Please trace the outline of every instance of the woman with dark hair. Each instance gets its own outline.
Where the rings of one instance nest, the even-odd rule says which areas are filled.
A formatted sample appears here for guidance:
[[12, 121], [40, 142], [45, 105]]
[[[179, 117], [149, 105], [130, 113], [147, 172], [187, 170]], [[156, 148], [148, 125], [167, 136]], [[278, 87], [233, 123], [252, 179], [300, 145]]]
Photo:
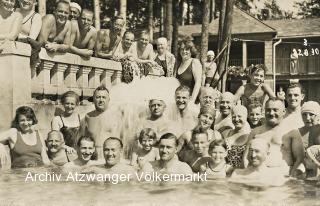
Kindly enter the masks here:
[[[49, 164], [50, 162], [47, 155], [44, 141], [41, 136], [38, 130], [34, 126], [38, 122], [33, 109], [27, 106], [21, 106], [16, 111], [16, 115], [12, 123], [12, 128], [0, 134], [0, 143], [8, 143], [11, 150], [12, 167], [19, 168], [40, 166], [45, 164]], [[1, 155], [4, 151], [0, 151]]]
[[198, 96], [200, 90], [202, 78], [202, 66], [200, 62], [196, 57], [197, 55], [197, 51], [193, 43], [190, 39], [185, 39], [180, 42], [179, 43], [179, 49], [180, 59], [178, 60], [176, 77], [179, 81], [181, 85], [183, 85], [188, 86], [192, 91], [191, 100], [194, 104]]
[[61, 102], [64, 108], [64, 112], [60, 115], [53, 118], [51, 124], [51, 129], [56, 131], [60, 131], [63, 135], [65, 143], [65, 145], [71, 147], [76, 148], [76, 144], [80, 127], [80, 115], [76, 112], [75, 111], [76, 108], [79, 103], [79, 96], [73, 91], [69, 91], [65, 93], [64, 93], [61, 98]]

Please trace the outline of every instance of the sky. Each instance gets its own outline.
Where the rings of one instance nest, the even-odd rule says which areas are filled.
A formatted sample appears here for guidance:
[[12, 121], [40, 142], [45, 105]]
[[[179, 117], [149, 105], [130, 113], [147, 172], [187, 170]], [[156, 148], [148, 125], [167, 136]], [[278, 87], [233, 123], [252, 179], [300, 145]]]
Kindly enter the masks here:
[[[279, 5], [280, 9], [287, 11], [292, 11], [296, 12], [297, 10], [298, 9], [293, 6], [294, 4], [294, 2], [300, 2], [304, 0], [276, 0], [278, 5]], [[259, 8], [263, 8], [264, 4], [264, 2], [269, 1], [267, 0], [254, 0], [254, 4]]]

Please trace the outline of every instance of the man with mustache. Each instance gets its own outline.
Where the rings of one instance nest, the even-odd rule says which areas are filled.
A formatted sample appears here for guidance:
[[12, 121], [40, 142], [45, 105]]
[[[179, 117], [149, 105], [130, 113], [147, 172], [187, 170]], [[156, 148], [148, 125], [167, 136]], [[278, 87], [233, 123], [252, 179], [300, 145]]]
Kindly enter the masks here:
[[202, 87], [200, 90], [200, 94], [199, 98], [200, 102], [200, 107], [207, 106], [209, 106], [215, 109], [215, 105], [216, 101], [219, 97], [221, 93], [220, 92], [216, 90], [211, 87]]
[[69, 154], [64, 147], [64, 142], [62, 133], [58, 131], [51, 131], [50, 133], [49, 131], [48, 137], [46, 141], [46, 143], [48, 150], [48, 156], [51, 162], [56, 165], [61, 166], [76, 159], [77, 159], [77, 155], [73, 153], [71, 153]]
[[60, 0], [57, 4], [54, 14], [49, 14], [43, 17], [42, 21], [42, 25], [40, 33], [38, 40], [48, 51], [53, 52], [66, 52], [70, 49], [71, 39], [71, 22], [67, 19], [69, 19], [70, 9], [70, 4], [66, 1]]
[[124, 18], [120, 16], [116, 16], [113, 22], [111, 29], [103, 29], [98, 32], [97, 37], [96, 45], [95, 49], [95, 53], [97, 57], [109, 59], [113, 57], [113, 55], [122, 39], [122, 31], [125, 24]]
[[92, 160], [95, 152], [95, 144], [94, 139], [88, 136], [83, 136], [79, 139], [78, 144], [77, 152], [78, 154], [78, 158], [74, 160], [63, 165], [63, 170], [71, 172], [72, 171], [78, 171], [78, 172], [84, 169], [88, 166], [95, 165], [97, 164], [96, 161]]
[[184, 132], [192, 129], [196, 126], [198, 121], [197, 114], [197, 113], [191, 110], [190, 107], [189, 103], [191, 98], [191, 91], [189, 87], [182, 85], [177, 88], [175, 92], [175, 97], [176, 105], [173, 112], [171, 112], [171, 117], [170, 115], [169, 119], [176, 123], [175, 124], [177, 129], [176, 131], [176, 135], [179, 136], [184, 133]]
[[233, 126], [231, 115], [231, 111], [235, 103], [235, 98], [233, 94], [229, 92], [223, 92], [220, 98], [220, 103], [219, 110], [220, 108], [220, 113], [216, 119], [215, 121], [214, 128], [214, 129], [219, 131], [221, 133], [227, 129], [234, 129], [234, 124]]
[[248, 153], [247, 158], [249, 163], [247, 168], [243, 169], [237, 169], [233, 172], [229, 181], [232, 182], [245, 184], [249, 185], [268, 186], [279, 186], [285, 183], [286, 180], [283, 175], [280, 175], [267, 165], [267, 160], [270, 150], [270, 143], [264, 139], [258, 138], [250, 141], [248, 147]]
[[97, 156], [98, 160], [103, 160], [103, 144], [106, 138], [110, 136], [119, 136], [120, 131], [118, 122], [117, 115], [110, 110], [109, 105], [110, 98], [108, 89], [104, 86], [99, 86], [94, 92], [93, 97], [93, 101], [96, 109], [86, 114], [84, 121], [81, 125], [81, 133], [84, 135], [90, 136], [94, 139]]
[[[281, 122], [285, 115], [285, 108], [283, 102], [279, 99], [271, 99], [266, 102], [265, 107], [265, 122], [263, 125], [252, 130], [248, 139], [248, 143], [252, 139], [258, 139], [260, 138], [266, 140], [270, 145], [270, 153], [265, 164], [269, 167], [278, 168], [278, 173], [288, 175], [289, 169], [287, 164], [284, 159], [284, 155], [281, 150], [282, 140], [284, 134], [283, 129], [281, 126]], [[245, 159], [248, 153], [248, 148], [244, 154], [244, 160], [246, 166], [248, 161]]]
[[72, 20], [72, 25], [71, 40], [72, 46], [70, 47], [70, 51], [81, 56], [89, 58], [89, 57], [93, 55], [93, 50], [95, 45], [97, 34], [97, 33], [96, 29], [92, 26], [93, 22], [94, 16], [93, 12], [86, 9], [83, 9], [80, 16], [77, 21]]
[[159, 148], [160, 160], [157, 160], [151, 163], [147, 162], [143, 164], [140, 164], [140, 172], [144, 172], [146, 173], [153, 172], [157, 172], [171, 174], [192, 174], [192, 171], [190, 167], [187, 163], [179, 161], [179, 160], [176, 156], [177, 148], [178, 144], [177, 139], [175, 135], [171, 133], [167, 133], [163, 135], [162, 135], [159, 142]]

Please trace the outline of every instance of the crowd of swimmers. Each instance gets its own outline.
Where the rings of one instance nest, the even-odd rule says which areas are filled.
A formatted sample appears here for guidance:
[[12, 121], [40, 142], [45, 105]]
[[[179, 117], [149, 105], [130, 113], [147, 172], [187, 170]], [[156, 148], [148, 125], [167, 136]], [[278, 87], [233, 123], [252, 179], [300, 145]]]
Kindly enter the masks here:
[[[134, 125], [137, 133], [129, 137], [124, 137], [121, 114], [117, 117], [111, 112], [109, 90], [103, 86], [99, 86], [93, 93], [94, 110], [86, 114], [78, 114], [75, 109], [79, 104], [79, 97], [74, 91], [69, 91], [62, 95], [61, 100], [64, 110], [61, 115], [53, 117], [51, 124], [51, 130], [45, 137], [41, 135], [37, 127], [37, 119], [32, 107], [24, 106], [18, 108], [10, 130], [0, 133], [0, 157], [2, 169], [10, 162], [13, 168], [38, 166], [54, 164], [72, 171], [88, 171], [104, 173], [116, 173], [138, 171], [185, 174], [205, 173], [214, 178], [228, 178], [236, 182], [258, 182], [268, 184], [282, 184], [285, 177], [306, 178], [317, 177], [320, 164], [320, 127], [319, 123], [320, 107], [318, 103], [313, 101], [303, 102], [305, 91], [299, 83], [290, 84], [286, 92], [276, 95], [264, 81], [266, 71], [262, 65], [254, 66], [250, 71], [248, 83], [240, 87], [235, 94], [229, 92], [219, 93], [210, 86], [218, 76], [215, 71], [214, 53], [209, 51], [205, 70], [196, 56], [197, 51], [191, 40], [187, 39], [181, 41], [179, 45], [179, 57], [174, 57], [167, 49], [167, 41], [164, 37], [157, 40], [157, 54], [153, 53], [153, 47], [149, 42], [149, 32], [142, 31], [136, 41], [134, 33], [129, 31], [123, 32], [125, 21], [120, 17], [115, 18], [111, 28], [98, 31], [93, 27], [93, 12], [87, 9], [82, 9], [78, 4], [62, 0], [57, 2], [54, 14], [48, 14], [42, 18], [34, 10], [35, 0], [19, 0], [20, 8], [14, 10], [15, 2], [0, 0], [0, 18], [2, 48], [7, 40], [24, 40], [31, 42], [36, 41], [49, 52], [71, 52], [87, 58], [94, 56], [121, 61], [123, 67], [122, 82], [130, 83], [134, 78], [146, 75], [151, 71], [158, 70], [164, 76], [177, 78], [181, 84], [173, 94], [176, 102], [174, 114], [166, 112], [168, 108], [164, 100], [156, 97], [149, 99], [149, 113]], [[11, 158], [8, 158], [4, 144], [10, 147]], [[197, 111], [190, 108], [194, 103], [199, 107]]]

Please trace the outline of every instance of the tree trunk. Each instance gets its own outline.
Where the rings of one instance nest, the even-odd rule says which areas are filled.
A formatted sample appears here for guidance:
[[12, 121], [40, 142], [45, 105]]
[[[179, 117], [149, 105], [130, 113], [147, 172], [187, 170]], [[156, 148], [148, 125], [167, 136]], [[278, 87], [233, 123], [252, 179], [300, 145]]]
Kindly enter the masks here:
[[152, 43], [153, 39], [153, 4], [154, 4], [153, 0], [149, 0], [148, 5], [148, 27], [150, 40]]
[[215, 8], [216, 10], [215, 6], [216, 8], [215, 0], [211, 0], [210, 3], [210, 21], [209, 19], [210, 22], [215, 19]]
[[95, 28], [98, 30], [100, 30], [100, 24], [101, 26], [100, 21], [100, 5], [99, 0], [94, 0], [94, 8], [95, 24]]
[[45, 16], [46, 14], [46, 0], [39, 0], [38, 3], [39, 1], [38, 6], [38, 11], [41, 16]]
[[184, 6], [185, 0], [180, 0], [179, 7], [180, 16], [181, 20], [180, 19], [181, 22], [180, 23], [183, 27], [184, 23], [184, 16], [185, 18], [184, 13]]
[[187, 15], [186, 13], [187, 17], [187, 23], [185, 24], [190, 25], [191, 23], [191, 16], [190, 18], [191, 13], [191, 9], [190, 4], [191, 4], [190, 0], [187, 0]]
[[182, 12], [181, 14], [180, 9], [179, 0], [173, 0], [173, 15], [174, 13], [173, 26], [172, 43], [172, 53], [176, 56], [178, 56], [178, 39], [179, 33], [178, 35], [179, 27], [179, 22], [181, 22], [182, 16]]
[[[222, 41], [223, 35], [222, 37], [224, 26], [224, 21], [226, 13], [226, 4], [227, 0], [222, 0], [221, 4], [221, 8], [219, 18], [219, 22], [218, 39], [218, 54], [221, 51], [222, 47]], [[220, 59], [219, 57], [218, 61]]]
[[220, 26], [219, 29], [219, 34], [222, 34], [221, 38], [222, 40], [218, 43], [221, 45], [220, 50], [222, 53], [219, 59], [218, 67], [218, 71], [220, 72], [222, 80], [221, 82], [222, 88], [222, 92], [226, 92], [226, 84], [227, 70], [229, 62], [229, 54], [231, 43], [232, 24], [234, 0], [227, 0], [226, 2], [225, 11], [225, 15], [223, 23], [223, 29], [221, 33], [220, 30]]
[[201, 62], [203, 66], [203, 70], [205, 68], [204, 65], [206, 61], [206, 56], [208, 49], [209, 31], [209, 8], [210, 0], [203, 0], [203, 4], [202, 13], [203, 13], [202, 20], [202, 26], [201, 43], [201, 50], [200, 54], [201, 58]]
[[166, 13], [165, 30], [164, 28], [165, 32], [165, 37], [167, 38], [168, 42], [168, 47], [170, 51], [171, 49], [172, 33], [172, 0], [166, 0]]
[[127, 0], [120, 0], [120, 7], [119, 5], [120, 9], [119, 7], [120, 12], [120, 16], [122, 16], [126, 23], [126, 18], [127, 4]]

